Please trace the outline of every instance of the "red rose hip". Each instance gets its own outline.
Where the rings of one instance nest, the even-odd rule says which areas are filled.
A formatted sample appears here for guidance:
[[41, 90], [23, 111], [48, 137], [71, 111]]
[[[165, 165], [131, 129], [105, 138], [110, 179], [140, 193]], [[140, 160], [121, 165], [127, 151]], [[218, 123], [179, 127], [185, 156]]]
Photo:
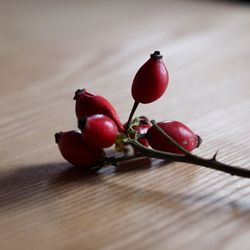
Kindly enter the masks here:
[[129, 116], [127, 124], [126, 131], [127, 132], [128, 127], [139, 104], [140, 103], [146, 104], [153, 102], [158, 99], [163, 95], [167, 88], [169, 80], [169, 75], [164, 63], [162, 59], [162, 56], [159, 51], [155, 51], [154, 53], [150, 55], [150, 59], [145, 63], [141, 67], [136, 74], [133, 81], [131, 90], [132, 96], [134, 100], [134, 104]]
[[[170, 137], [174, 139], [177, 143], [188, 151], [191, 151], [199, 146], [201, 142], [201, 138], [189, 129], [187, 126], [180, 122], [176, 121], [163, 121], [165, 122], [161, 122], [157, 123], [159, 127], [163, 129]], [[151, 127], [148, 131], [146, 137], [149, 144], [153, 149], [174, 153], [182, 154], [182, 152], [165, 137], [154, 127]]]
[[74, 100], [76, 100], [75, 111], [77, 118], [77, 119], [81, 119], [85, 117], [97, 114], [103, 114], [107, 116], [113, 120], [117, 126], [120, 132], [124, 132], [124, 128], [116, 111], [112, 104], [106, 99], [102, 96], [92, 94], [83, 89], [82, 90], [78, 89], [75, 93]]
[[97, 114], [97, 115], [90, 116], [84, 119], [80, 119], [78, 122], [78, 125], [82, 132], [83, 140], [94, 147], [99, 148], [106, 148], [111, 146], [115, 143], [116, 137], [117, 136], [119, 132], [117, 127], [113, 120], [108, 117], [105, 115], [101, 114]]
[[136, 74], [132, 84], [132, 88], [131, 92], [135, 102], [142, 103], [147, 104], [145, 103], [150, 103], [156, 100], [162, 96], [168, 86], [169, 78], [168, 72], [166, 68], [162, 59], [162, 56], [159, 51], [155, 51], [150, 57], [150, 59], [144, 64], [141, 67]]
[[104, 151], [100, 149], [90, 147], [83, 141], [81, 133], [78, 132], [74, 130], [66, 132], [60, 132], [55, 134], [55, 139], [61, 153], [65, 160], [66, 160], [73, 165], [78, 167], [89, 168], [96, 166], [103, 163], [104, 153]]
[[[140, 116], [139, 119], [139, 124], [137, 125], [132, 126], [133, 129], [138, 133], [142, 135], [146, 135], [149, 128], [152, 126], [148, 119], [144, 116]], [[142, 137], [138, 139], [138, 142], [142, 144], [143, 146], [148, 147], [149, 147], [149, 145], [146, 138], [144, 137]], [[134, 135], [127, 135], [131, 138], [134, 139]], [[127, 127], [127, 123], [126, 124], [125, 122], [124, 127]]]
[[[133, 129], [137, 130], [135, 131], [138, 132], [140, 134], [146, 134], [148, 130], [151, 126], [152, 125], [146, 124], [141, 124], [137, 126], [133, 126]], [[146, 147], [149, 147], [149, 144], [146, 138], [144, 137], [141, 138], [140, 139], [139, 137], [138, 142], [141, 144]]]

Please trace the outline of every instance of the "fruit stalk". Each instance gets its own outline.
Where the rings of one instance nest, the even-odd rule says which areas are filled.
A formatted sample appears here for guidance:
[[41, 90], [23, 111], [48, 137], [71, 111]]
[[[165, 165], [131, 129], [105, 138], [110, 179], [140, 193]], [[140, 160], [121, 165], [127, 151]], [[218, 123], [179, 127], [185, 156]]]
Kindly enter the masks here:
[[128, 119], [126, 128], [125, 129], [126, 133], [130, 125], [130, 123], [132, 119], [137, 108], [139, 104], [139, 102], [135, 101], [134, 103]]

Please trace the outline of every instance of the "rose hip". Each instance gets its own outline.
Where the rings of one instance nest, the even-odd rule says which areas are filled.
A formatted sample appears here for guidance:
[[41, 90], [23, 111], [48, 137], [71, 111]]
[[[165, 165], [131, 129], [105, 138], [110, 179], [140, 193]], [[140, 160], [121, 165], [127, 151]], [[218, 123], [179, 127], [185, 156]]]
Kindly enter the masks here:
[[108, 117], [105, 115], [101, 114], [97, 114], [97, 115], [90, 116], [84, 119], [80, 119], [78, 122], [78, 125], [82, 132], [83, 140], [94, 147], [99, 148], [106, 148], [111, 146], [115, 143], [116, 137], [117, 136], [119, 132], [117, 127], [113, 120]]
[[[131, 127], [138, 133], [142, 135], [146, 135], [149, 128], [152, 126], [149, 121], [145, 116], [140, 116], [139, 119], [139, 125], [135, 125]], [[138, 139], [138, 142], [145, 146], [145, 147], [149, 147], [149, 145], [147, 139], [144, 137], [142, 137]], [[134, 139], [134, 136], [132, 135], [127, 135], [131, 138]], [[127, 123], [126, 124], [125, 122], [124, 127], [127, 127]]]
[[[147, 134], [148, 129], [152, 126], [148, 124], [141, 124], [137, 126], [133, 126], [133, 129], [140, 134]], [[138, 142], [146, 147], [149, 147], [149, 144], [146, 138], [144, 137], [141, 138], [140, 139], [139, 137]]]
[[[186, 150], [191, 151], [199, 146], [201, 142], [201, 138], [189, 129], [187, 126], [180, 122], [176, 121], [165, 121], [157, 123], [159, 126], [161, 128], [171, 137], [181, 146], [186, 149]], [[182, 152], [166, 138], [154, 127], [151, 127], [148, 131], [146, 137], [150, 146], [154, 149], [162, 151], [164, 151], [172, 153], [177, 153], [181, 154]]]
[[81, 133], [78, 132], [74, 130], [70, 130], [72, 131], [64, 132], [60, 132], [55, 134], [55, 139], [61, 153], [65, 160], [66, 160], [73, 165], [79, 167], [90, 168], [96, 166], [97, 166], [103, 162], [103, 159], [105, 154], [103, 150], [91, 147], [88, 145], [83, 141]]
[[135, 102], [140, 103], [150, 103], [156, 100], [162, 96], [168, 86], [169, 78], [168, 72], [166, 68], [162, 59], [162, 56], [159, 51], [155, 51], [151, 56], [149, 60], [144, 64], [141, 67], [136, 74], [132, 84], [132, 88], [131, 92]]
[[92, 94], [83, 89], [82, 90], [78, 89], [75, 93], [74, 100], [76, 100], [75, 111], [76, 115], [78, 119], [81, 119], [85, 117], [97, 114], [103, 114], [107, 116], [113, 120], [117, 126], [120, 132], [124, 132], [124, 128], [116, 111], [112, 104], [106, 99], [102, 96]]

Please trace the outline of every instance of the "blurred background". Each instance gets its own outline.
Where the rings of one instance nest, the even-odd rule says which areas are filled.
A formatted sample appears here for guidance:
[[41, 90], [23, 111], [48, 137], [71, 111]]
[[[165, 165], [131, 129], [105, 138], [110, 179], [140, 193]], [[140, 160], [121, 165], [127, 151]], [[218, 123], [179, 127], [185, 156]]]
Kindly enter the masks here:
[[[149, 245], [162, 244], [162, 250], [169, 244], [186, 246], [173, 249], [193, 249], [193, 239], [203, 240], [204, 245], [199, 245], [198, 249], [216, 249], [216, 245], [228, 249], [248, 249], [249, 231], [249, 183], [233, 178], [182, 164], [180, 169], [172, 167], [170, 171], [159, 170], [154, 172], [126, 173], [112, 177], [106, 176], [99, 177], [105, 182], [97, 182], [101, 196], [91, 183], [81, 187], [82, 182], [67, 182], [68, 174], [56, 182], [54, 177], [61, 174], [59, 170], [68, 167], [63, 161], [54, 142], [54, 133], [61, 130], [65, 131], [76, 128], [73, 97], [76, 89], [85, 88], [90, 92], [104, 96], [115, 105], [123, 121], [126, 121], [133, 103], [130, 90], [135, 73], [154, 50], [160, 50], [170, 74], [169, 87], [163, 97], [152, 104], [139, 106], [137, 113], [158, 120], [180, 120], [189, 126], [203, 138], [204, 143], [198, 152], [209, 157], [215, 150], [220, 149], [219, 158], [226, 162], [247, 167], [250, 161], [248, 137], [250, 130], [250, 7], [248, 1], [148, 0], [105, 1], [87, 0], [42, 0], [0, 0], [0, 182], [1, 186], [0, 201], [5, 201], [4, 206], [0, 206], [1, 249], [49, 249], [81, 249], [84, 245], [92, 249], [117, 249], [123, 246], [128, 250], [137, 237], [143, 249], [150, 249]], [[178, 213], [183, 214], [171, 225], [177, 228], [176, 233], [170, 237], [165, 236], [172, 230], [168, 223]], [[238, 205], [244, 212], [232, 210], [236, 197], [240, 198]], [[205, 212], [209, 209], [214, 209], [220, 214], [211, 213], [209, 218]], [[146, 189], [149, 194], [145, 199], [139, 194]], [[106, 228], [98, 227], [98, 222], [104, 220]], [[189, 194], [198, 189], [196, 197]], [[96, 209], [90, 211], [89, 202]], [[106, 200], [112, 204], [106, 209]], [[199, 189], [204, 182], [208, 187]], [[196, 210], [198, 202], [201, 210]], [[175, 191], [181, 195], [174, 196]], [[48, 246], [43, 248], [44, 241]], [[123, 191], [116, 193], [119, 188]]]

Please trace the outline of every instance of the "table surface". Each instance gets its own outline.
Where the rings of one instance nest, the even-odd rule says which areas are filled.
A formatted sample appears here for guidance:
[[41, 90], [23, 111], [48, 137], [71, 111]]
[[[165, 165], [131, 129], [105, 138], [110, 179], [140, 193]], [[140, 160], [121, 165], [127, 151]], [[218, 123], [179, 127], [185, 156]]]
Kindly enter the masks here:
[[54, 132], [76, 129], [73, 95], [76, 89], [83, 88], [106, 97], [115, 105], [123, 121], [127, 118], [133, 102], [130, 93], [131, 83], [136, 72], [154, 50], [161, 50], [170, 74], [170, 83], [166, 94], [154, 103], [140, 106], [136, 114], [144, 115], [157, 120], [178, 120], [184, 122], [203, 138], [203, 144], [195, 153], [208, 158], [219, 148], [218, 160], [250, 169], [250, 70], [250, 7], [237, 2], [215, 1], [68, 1], [4, 1], [0, 1], [0, 118], [0, 250], [12, 249], [175, 249], [249, 249], [250, 239], [250, 180], [193, 165], [181, 163], [165, 163], [158, 160], [143, 159], [124, 164], [117, 169], [111, 167], [95, 175], [88, 175], [71, 167], [60, 155], [53, 138]]

